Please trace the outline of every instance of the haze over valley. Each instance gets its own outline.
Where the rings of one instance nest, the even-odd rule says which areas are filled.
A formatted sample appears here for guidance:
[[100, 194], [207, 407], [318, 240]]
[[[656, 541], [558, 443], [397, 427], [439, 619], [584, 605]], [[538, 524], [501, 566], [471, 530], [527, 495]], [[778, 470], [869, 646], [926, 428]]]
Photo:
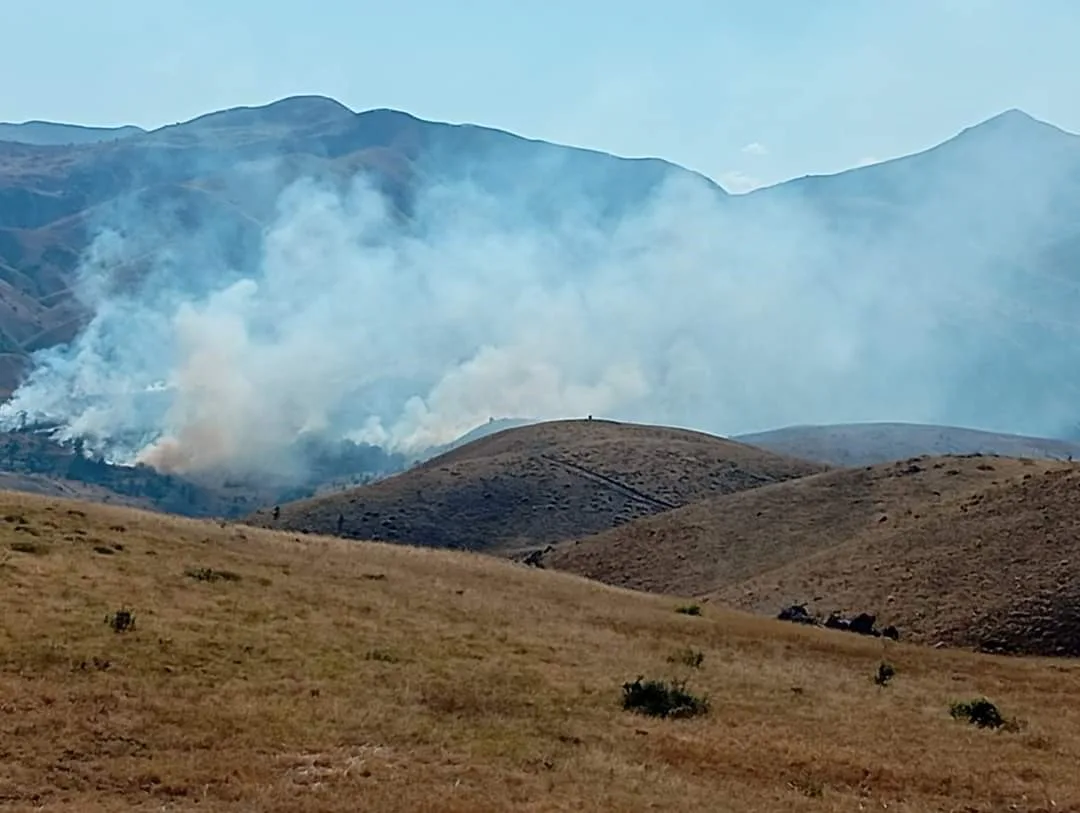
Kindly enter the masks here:
[[4, 385], [14, 394], [0, 411], [8, 428], [37, 424], [114, 462], [146, 464], [164, 473], [306, 482], [311, 447], [355, 442], [414, 460], [494, 418], [553, 419], [591, 415], [737, 435], [793, 425], [896, 421], [1068, 439], [1077, 424], [1076, 262], [1080, 240], [1072, 213], [1080, 203], [1080, 138], [1014, 110], [972, 127], [932, 150], [897, 160], [731, 196], [710, 179], [658, 159], [634, 160], [528, 140], [493, 129], [432, 123], [390, 109], [354, 113], [328, 98], [294, 97], [263, 107], [226, 110], [150, 132], [127, 128], [100, 142], [74, 133], [64, 147], [60, 128], [0, 144], [0, 255]]

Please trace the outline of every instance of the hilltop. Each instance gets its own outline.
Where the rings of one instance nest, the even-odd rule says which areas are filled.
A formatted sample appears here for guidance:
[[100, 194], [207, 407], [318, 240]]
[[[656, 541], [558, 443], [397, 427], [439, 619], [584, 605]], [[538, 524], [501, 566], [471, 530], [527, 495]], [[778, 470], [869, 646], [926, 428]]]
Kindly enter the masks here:
[[1075, 531], [1080, 522], [1080, 466], [1065, 462], [1018, 460], [973, 456], [916, 459], [864, 468], [836, 470], [734, 495], [711, 498], [601, 534], [565, 543], [544, 557], [544, 564], [621, 586], [663, 593], [691, 594], [771, 615], [792, 603], [805, 603], [821, 614], [870, 612], [884, 624], [898, 625], [907, 640], [1016, 652], [1080, 655], [1080, 624], [1071, 609], [1072, 586], [1080, 577], [1080, 548]]
[[765, 432], [734, 436], [735, 440], [782, 454], [841, 467], [872, 465], [926, 455], [936, 456], [981, 454], [1017, 458], [1059, 459], [1080, 458], [1080, 444], [1062, 440], [1021, 436], [956, 427], [903, 423], [874, 422], [858, 424], [815, 426], [793, 426]]
[[[0, 613], [11, 622], [0, 628], [0, 734], [5, 752], [0, 798], [15, 809], [168, 809], [356, 811], [358, 804], [382, 811], [639, 811], [670, 808], [691, 811], [933, 810], [1074, 810], [1080, 808], [1074, 770], [1080, 756], [1080, 666], [937, 651], [787, 624], [708, 607], [700, 618], [677, 614], [672, 598], [636, 594], [487, 557], [278, 533], [0, 492]], [[622, 685], [638, 676], [687, 679], [687, 689], [709, 699], [709, 713], [692, 719], [657, 719], [621, 710]], [[986, 731], [950, 718], [949, 704], [986, 695], [1011, 721], [1004, 730]], [[884, 657], [896, 670], [887, 689], [872, 682]], [[688, 652], [702, 655], [697, 668], [678, 663]]]
[[400, 541], [418, 545], [479, 550], [525, 550], [567, 538], [595, 532], [669, 510], [712, 495], [734, 492], [821, 471], [823, 467], [693, 431], [593, 420], [543, 422], [508, 429], [479, 438], [402, 473], [364, 487], [280, 506], [279, 518], [267, 507], [247, 519], [260, 526], [357, 538]]

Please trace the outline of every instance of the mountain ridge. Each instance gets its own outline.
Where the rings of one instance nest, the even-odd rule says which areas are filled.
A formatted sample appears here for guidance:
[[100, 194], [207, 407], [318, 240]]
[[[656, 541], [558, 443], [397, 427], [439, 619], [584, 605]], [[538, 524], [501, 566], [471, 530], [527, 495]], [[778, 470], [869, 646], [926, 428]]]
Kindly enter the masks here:
[[[356, 113], [327, 96], [295, 96], [264, 105], [221, 110], [118, 141], [67, 148], [0, 143], [0, 397], [18, 386], [34, 352], [69, 343], [84, 327], [89, 309], [77, 295], [78, 269], [90, 241], [116, 215], [138, 211], [136, 277], [166, 244], [173, 263], [201, 262], [210, 253], [225, 273], [249, 274], [259, 257], [279, 196], [293, 181], [311, 178], [337, 191], [364, 175], [388, 203], [395, 227], [412, 222], [419, 188], [447, 182], [475, 187], [498, 203], [483, 212], [499, 226], [525, 223], [539, 232], [581, 213], [610, 232], [641, 214], [672, 179], [697, 183], [718, 221], [701, 224], [703, 242], [712, 227], [760, 235], [765, 263], [772, 263], [770, 241], [791, 243], [777, 262], [807, 266], [806, 276], [819, 275], [834, 287], [910, 286], [913, 272], [926, 275], [915, 284], [949, 283], [948, 264], [978, 280], [978, 288], [1000, 298], [981, 310], [968, 308], [972, 298], [960, 298], [924, 342], [943, 342], [922, 378], [949, 382], [949, 423], [976, 424], [988, 408], [997, 411], [994, 422], [1020, 434], [1048, 434], [1075, 423], [1072, 404], [1080, 402], [1080, 381], [1060, 371], [1078, 368], [1060, 334], [1071, 329], [1071, 270], [1080, 254], [1080, 232], [1066, 213], [1080, 208], [1080, 141], [1022, 113], [1005, 112], [927, 151], [890, 162], [733, 196], [704, 176], [658, 158], [628, 158], [556, 144], [478, 125], [431, 122], [387, 107]], [[1038, 171], [1003, 160], [1024, 150], [992, 136], [994, 131], [1045, 132], [1059, 133], [1064, 149], [1034, 156]], [[213, 244], [187, 247], [185, 238], [203, 229]], [[846, 399], [856, 401], [863, 383], [847, 380]], [[688, 421], [659, 414], [644, 420], [688, 425]], [[1031, 362], [1054, 334], [1057, 350]], [[878, 277], [859, 279], [854, 273], [869, 263]], [[1009, 181], [1013, 190], [1007, 196], [989, 194]], [[881, 345], [862, 348], [866, 355], [889, 352]], [[938, 423], [937, 414], [903, 416]], [[871, 385], [871, 398], [886, 385]]]
[[[0, 122], [0, 141], [30, 143], [2, 137], [7, 130], [23, 127], [69, 128], [73, 130], [128, 136], [151, 135], [175, 129], [229, 120], [234, 127], [236, 118], [256, 114], [266, 115], [287, 110], [294, 115], [298, 108], [310, 111], [314, 106], [353, 117], [384, 115], [405, 118], [420, 124], [493, 131], [506, 134], [530, 143], [539, 143], [610, 156], [629, 161], [660, 161], [684, 168], [680, 165], [657, 156], [626, 156], [600, 149], [581, 147], [566, 142], [529, 136], [496, 126], [427, 118], [399, 108], [385, 107], [354, 109], [333, 97], [317, 94], [297, 94], [279, 98], [263, 104], [238, 105], [197, 115], [190, 118], [149, 128], [129, 124], [108, 127], [49, 120], [31, 120], [23, 122]], [[943, 141], [901, 156], [828, 173], [808, 173], [744, 192], [735, 193], [725, 190], [727, 194], [745, 196], [810, 178], [828, 178], [921, 155], [963, 137], [1009, 127], [1014, 130], [1021, 126], [1030, 131], [1037, 129], [1061, 135], [1080, 137], [1076, 134], [1018, 108], [1008, 108], [983, 120], [967, 126]], [[723, 188], [715, 179], [703, 173], [687, 170], [703, 176]]]

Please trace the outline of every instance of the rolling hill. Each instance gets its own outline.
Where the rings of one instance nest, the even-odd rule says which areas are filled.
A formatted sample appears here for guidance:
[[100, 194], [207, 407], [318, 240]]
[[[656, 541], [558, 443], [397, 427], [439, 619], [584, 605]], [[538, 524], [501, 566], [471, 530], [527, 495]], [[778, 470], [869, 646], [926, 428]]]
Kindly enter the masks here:
[[252, 523], [272, 528], [341, 535], [353, 538], [401, 541], [416, 545], [481, 550], [524, 551], [562, 539], [598, 531], [670, 510], [711, 495], [730, 493], [820, 471], [822, 467], [696, 432], [595, 420], [544, 422], [500, 431], [471, 442], [395, 476], [361, 488], [280, 506], [278, 518], [268, 507], [247, 518]]
[[934, 456], [982, 454], [1016, 458], [1034, 458], [1063, 460], [1080, 457], [1080, 444], [1062, 440], [1019, 436], [955, 427], [880, 422], [874, 423], [821, 426], [793, 426], [765, 432], [734, 436], [735, 440], [782, 454], [820, 462], [837, 467], [866, 466], [926, 455]]
[[[684, 811], [965, 810], [1080, 810], [1075, 771], [1080, 753], [1080, 665], [946, 652], [791, 625], [710, 607], [700, 618], [675, 613], [675, 599], [638, 594], [486, 557], [288, 534], [0, 492], [0, 615], [0, 741], [4, 759], [0, 798], [11, 809], [81, 810], [354, 811], [360, 806], [383, 811], [640, 811], [677, 808]], [[623, 685], [638, 678], [685, 679], [687, 690], [710, 701], [706, 714], [689, 719], [662, 719], [622, 710]], [[996, 704], [1009, 723], [995, 732], [950, 718], [950, 704], [984, 696]], [[873, 684], [883, 657], [896, 669], [887, 688]]]
[[970, 456], [915, 459], [859, 469], [840, 469], [733, 495], [710, 498], [674, 511], [561, 545], [543, 557], [544, 564], [621, 586], [663, 593], [691, 594], [769, 615], [792, 603], [805, 603], [821, 614], [868, 612], [900, 628], [907, 640], [1047, 655], [1080, 655], [1080, 624], [1071, 607], [1080, 572], [1080, 544], [1076, 532], [1080, 518], [1080, 466], [1069, 463]]

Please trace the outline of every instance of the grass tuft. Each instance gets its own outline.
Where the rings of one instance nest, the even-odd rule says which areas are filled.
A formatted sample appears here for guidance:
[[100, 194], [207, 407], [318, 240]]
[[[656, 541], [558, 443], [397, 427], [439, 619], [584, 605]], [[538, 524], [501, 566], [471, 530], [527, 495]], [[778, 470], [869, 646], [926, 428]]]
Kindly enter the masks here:
[[705, 657], [703, 652], [689, 648], [685, 648], [677, 651], [668, 656], [668, 662], [674, 664], [680, 664], [697, 669], [702, 667]]
[[210, 568], [192, 568], [185, 569], [185, 575], [198, 581], [213, 583], [221, 581], [233, 582], [237, 582], [241, 580], [241, 575], [232, 571], [226, 570], [218, 570]]

